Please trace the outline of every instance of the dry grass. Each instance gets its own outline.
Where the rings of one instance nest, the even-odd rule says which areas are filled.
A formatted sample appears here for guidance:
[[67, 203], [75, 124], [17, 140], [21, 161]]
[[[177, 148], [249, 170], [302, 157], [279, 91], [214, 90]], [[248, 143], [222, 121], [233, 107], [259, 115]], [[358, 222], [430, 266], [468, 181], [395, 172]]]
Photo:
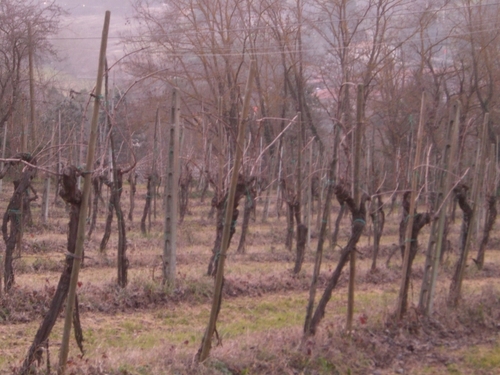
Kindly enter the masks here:
[[[214, 282], [205, 273], [214, 238], [214, 221], [207, 218], [209, 206], [192, 199], [191, 212], [180, 227], [178, 253], [178, 275], [175, 289], [161, 286], [162, 221], [160, 213], [153, 223], [151, 233], [145, 236], [139, 232], [145, 187], [140, 186], [135, 221], [127, 224], [128, 256], [130, 261], [129, 284], [126, 289], [116, 288], [116, 233], [112, 235], [105, 255], [98, 252], [104, 224], [104, 212], [100, 213], [98, 228], [85, 244], [86, 260], [80, 275], [81, 286], [78, 290], [86, 351], [83, 357], [72, 346], [69, 367], [72, 374], [377, 374], [494, 374], [500, 363], [498, 332], [500, 317], [500, 252], [490, 248], [485, 269], [480, 272], [470, 265], [464, 285], [464, 298], [458, 311], [448, 310], [445, 302], [456, 254], [448, 254], [439, 275], [434, 317], [427, 321], [412, 308], [403, 322], [394, 323], [391, 317], [399, 289], [401, 259], [396, 253], [387, 269], [384, 262], [397, 240], [398, 212], [388, 217], [377, 273], [370, 272], [372, 238], [369, 227], [360, 244], [354, 332], [350, 337], [344, 334], [347, 276], [345, 272], [327, 308], [327, 313], [316, 336], [302, 343], [302, 328], [317, 240], [313, 238], [300, 275], [291, 275], [294, 257], [282, 244], [285, 233], [284, 216], [279, 220], [273, 215], [263, 224], [259, 210], [255, 221], [251, 222], [245, 254], [234, 254], [239, 238], [237, 229], [227, 261], [225, 288], [218, 326], [219, 341], [215, 340], [210, 359], [198, 366], [193, 360], [208, 320]], [[16, 286], [10, 294], [0, 299], [0, 373], [11, 374], [20, 363], [50, 302], [62, 268], [66, 238], [66, 214], [62, 206], [55, 206], [50, 223], [27, 228], [21, 258], [16, 260]], [[424, 257], [422, 249], [415, 262], [410, 297], [412, 306], [417, 304], [423, 270]], [[327, 243], [320, 281], [322, 288], [337, 263], [338, 249], [329, 249]], [[56, 364], [63, 323], [59, 320], [50, 338], [49, 359]], [[343, 245], [349, 236], [349, 219], [345, 219], [338, 243]], [[420, 239], [421, 249], [427, 246], [428, 227]], [[10, 192], [4, 190], [0, 210], [4, 210]], [[459, 225], [458, 220], [452, 231], [455, 246]], [[38, 373], [45, 373], [46, 364], [42, 364]], [[39, 216], [39, 207], [34, 207], [34, 217]], [[127, 212], [127, 195], [125, 191], [123, 200]], [[491, 244], [500, 244], [494, 234]]]

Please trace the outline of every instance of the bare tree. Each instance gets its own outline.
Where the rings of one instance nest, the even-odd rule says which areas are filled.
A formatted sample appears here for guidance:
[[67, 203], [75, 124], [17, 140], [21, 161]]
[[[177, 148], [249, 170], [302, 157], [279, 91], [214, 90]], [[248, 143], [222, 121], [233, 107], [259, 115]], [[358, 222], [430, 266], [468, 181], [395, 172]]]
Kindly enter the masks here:
[[[30, 34], [34, 58], [39, 59], [45, 56], [54, 54], [54, 50], [49, 42], [48, 37], [58, 32], [59, 20], [63, 10], [54, 2], [47, 4], [41, 4], [37, 1], [31, 0], [23, 1], [7, 0], [0, 2], [0, 53], [1, 57], [0, 62], [0, 128], [2, 128], [12, 115], [15, 108], [21, 98], [21, 93], [24, 84], [28, 78], [25, 74], [28, 63], [30, 39]], [[31, 27], [32, 33], [28, 33]]]

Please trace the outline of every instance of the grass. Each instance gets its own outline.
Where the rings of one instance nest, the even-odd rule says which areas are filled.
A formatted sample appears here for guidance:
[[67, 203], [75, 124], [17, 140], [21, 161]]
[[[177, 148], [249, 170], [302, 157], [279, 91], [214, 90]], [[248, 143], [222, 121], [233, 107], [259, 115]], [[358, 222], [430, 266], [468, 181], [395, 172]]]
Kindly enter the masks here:
[[[179, 228], [177, 286], [171, 287], [161, 285], [162, 225], [161, 215], [153, 222], [151, 234], [143, 235], [140, 231], [140, 217], [143, 200], [136, 201], [136, 221], [127, 224], [128, 254], [130, 264], [128, 288], [121, 290], [116, 287], [116, 230], [112, 235], [105, 254], [99, 254], [98, 247], [103, 231], [103, 212], [93, 237], [85, 244], [86, 265], [80, 272], [81, 286], [78, 290], [86, 353], [82, 359], [73, 344], [70, 353], [72, 373], [115, 374], [290, 374], [366, 374], [377, 370], [386, 375], [400, 369], [410, 374], [490, 374], [500, 366], [499, 342], [486, 328], [495, 326], [498, 315], [498, 305], [500, 252], [488, 250], [486, 270], [480, 272], [469, 266], [464, 284], [463, 308], [458, 312], [448, 311], [445, 301], [456, 255], [449, 256], [439, 275], [435, 310], [440, 329], [431, 329], [433, 322], [424, 322], [416, 312], [409, 314], [408, 320], [396, 325], [391, 318], [399, 290], [400, 254], [394, 255], [389, 269], [385, 269], [385, 260], [392, 245], [397, 242], [398, 213], [387, 217], [386, 229], [389, 235], [383, 237], [378, 274], [370, 274], [370, 243], [367, 235], [362, 238], [358, 263], [354, 330], [350, 337], [345, 331], [347, 269], [343, 274], [327, 308], [327, 312], [315, 336], [302, 343], [302, 332], [317, 239], [312, 239], [301, 274], [292, 276], [294, 254], [287, 251], [282, 244], [285, 223], [271, 215], [264, 224], [258, 211], [256, 221], [252, 221], [245, 254], [235, 254], [239, 229], [234, 237], [226, 262], [225, 287], [217, 328], [222, 346], [214, 338], [211, 358], [201, 366], [194, 366], [193, 358], [200, 344], [209, 317], [214, 281], [205, 275], [214, 239], [215, 221], [207, 219], [209, 200], [203, 205], [192, 199], [191, 212]], [[42, 311], [23, 311], [35, 294], [44, 297], [36, 306], [41, 309], [59, 279], [65, 248], [66, 217], [62, 207], [54, 207], [57, 218], [45, 225], [26, 230], [22, 258], [16, 261], [16, 283], [19, 306], [10, 308], [16, 322], [0, 322], [0, 373], [10, 373], [12, 366], [18, 366], [37, 330]], [[316, 302], [321, 298], [322, 288], [337, 263], [338, 248], [331, 252], [327, 242]], [[422, 249], [415, 261], [410, 301], [417, 304], [424, 258]], [[50, 338], [51, 362], [56, 363], [62, 325], [59, 319]], [[338, 245], [344, 245], [349, 231], [349, 218], [345, 218]], [[424, 231], [419, 244], [426, 248], [428, 232]], [[410, 333], [409, 326], [417, 325], [417, 334]], [[128, 201], [124, 196], [124, 213]]]
[[497, 341], [493, 346], [489, 345], [479, 345], [471, 348], [464, 353], [465, 357], [465, 362], [471, 367], [479, 371], [488, 372], [492, 372], [496, 370], [500, 369], [500, 348], [499, 341]]
[[302, 324], [304, 317], [304, 309], [307, 299], [306, 295], [302, 293], [300, 294], [290, 294], [275, 296], [270, 296], [256, 300], [253, 298], [247, 297], [229, 301], [222, 306], [220, 320], [219, 319], [220, 335], [224, 338], [229, 338], [233, 339], [242, 336], [250, 335], [259, 332], [269, 331], [275, 329], [290, 328]]

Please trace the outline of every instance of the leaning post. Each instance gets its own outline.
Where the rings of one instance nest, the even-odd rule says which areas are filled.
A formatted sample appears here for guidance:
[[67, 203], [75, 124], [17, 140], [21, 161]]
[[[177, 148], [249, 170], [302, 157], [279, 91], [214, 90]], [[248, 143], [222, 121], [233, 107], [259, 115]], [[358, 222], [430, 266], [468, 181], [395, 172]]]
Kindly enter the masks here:
[[104, 71], [105, 59], [110, 19], [110, 11], [106, 11], [102, 35], [95, 92], [95, 98], [87, 153], [86, 170], [84, 173], [84, 181], [82, 197], [74, 259], [66, 307], [63, 335], [60, 352], [58, 369], [57, 370], [58, 375], [63, 375], [65, 372], [69, 349], [69, 341], [71, 330], [76, 293], [76, 289], [82, 258], [85, 235], [85, 229], [91, 183], [91, 172], [94, 162], [94, 157], [96, 146], [97, 130], [101, 93]]
[[208, 356], [210, 352], [212, 337], [215, 331], [216, 320], [220, 309], [225, 256], [229, 244], [231, 224], [236, 188], [238, 180], [239, 171], [243, 155], [243, 150], [245, 135], [246, 120], [248, 116], [252, 85], [256, 68], [254, 59], [250, 64], [250, 71], [247, 80], [243, 105], [242, 114], [239, 122], [237, 139], [235, 156], [226, 205], [224, 225], [221, 244], [221, 248], [219, 252], [212, 307], [209, 322], [205, 332], [199, 352], [198, 361], [203, 362]]

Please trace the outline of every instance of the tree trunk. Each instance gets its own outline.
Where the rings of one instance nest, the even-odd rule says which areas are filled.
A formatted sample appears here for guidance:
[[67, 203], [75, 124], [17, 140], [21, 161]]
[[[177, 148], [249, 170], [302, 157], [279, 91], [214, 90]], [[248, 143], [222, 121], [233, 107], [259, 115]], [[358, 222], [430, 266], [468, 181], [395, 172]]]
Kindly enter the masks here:
[[97, 176], [92, 178], [92, 183], [93, 191], [92, 214], [88, 232], [87, 235], [89, 239], [90, 239], [94, 230], [96, 226], [98, 211], [98, 205], [99, 199], [102, 199], [101, 195], [102, 179]]
[[180, 189], [179, 194], [179, 223], [182, 223], [186, 214], [188, 210], [189, 194], [189, 190], [192, 180], [192, 174], [187, 164], [184, 169], [186, 171], [182, 175], [179, 184]]
[[141, 219], [141, 231], [143, 235], [147, 235], [146, 224], [146, 220], [150, 215], [151, 207], [151, 203], [152, 197], [154, 193], [152, 190], [153, 190], [153, 185], [152, 181], [153, 177], [154, 176], [150, 175], [147, 180], [147, 192], [146, 196], [145, 205], [142, 218]]
[[[311, 322], [314, 305], [317, 286], [319, 277], [323, 254], [323, 247], [326, 236], [328, 220], [331, 208], [331, 202], [334, 188], [335, 170], [337, 161], [336, 148], [335, 145], [334, 154], [329, 170], [327, 190], [325, 200], [325, 204], [323, 210], [321, 224], [319, 232], [315, 262], [309, 293], [309, 297], [304, 325], [304, 337], [306, 337], [310, 329]], [[318, 217], [320, 214], [320, 206], [318, 206]], [[336, 137], [335, 142], [339, 139]], [[337, 130], [334, 134], [338, 134]]]
[[99, 249], [101, 253], [105, 251], [108, 242], [111, 234], [111, 227], [113, 219], [114, 207], [114, 203], [115, 199], [114, 194], [114, 189], [111, 187], [112, 183], [108, 181], [104, 182], [110, 187], [110, 193], [108, 205], [108, 209], [103, 237], [100, 244], [100, 248]]
[[[298, 117], [299, 133], [298, 137], [296, 179], [295, 183], [296, 189], [296, 194], [293, 200], [293, 208], [295, 219], [297, 226], [297, 232], [296, 255], [294, 270], [293, 269], [294, 274], [298, 274], [300, 272], [304, 258], [305, 249], [307, 238], [308, 228], [302, 222], [302, 215], [301, 211], [302, 207], [302, 185], [303, 181], [302, 166], [302, 150], [305, 139], [305, 129], [301, 117], [301, 111], [297, 115]], [[299, 108], [301, 108], [301, 101], [299, 101]]]
[[[28, 219], [25, 214], [30, 205], [30, 201], [37, 198], [36, 192], [32, 187], [31, 182], [36, 173], [36, 169], [29, 167], [25, 167], [19, 179], [14, 181], [14, 192], [3, 218], [2, 227], [2, 234], [6, 246], [5, 250], [4, 273], [4, 285], [5, 291], [9, 291], [14, 282], [14, 272], [13, 267], [14, 251], [18, 242], [19, 244], [23, 221]], [[16, 159], [20, 158], [32, 164], [36, 165], [36, 159], [27, 154], [19, 154], [13, 157]], [[35, 193], [34, 197], [29, 198], [28, 194], [29, 188]], [[8, 169], [16, 162], [14, 162], [6, 167]], [[10, 221], [10, 231], [7, 229]], [[2, 171], [2, 178], [6, 172]]]
[[246, 240], [246, 236], [248, 232], [248, 228], [251, 214], [255, 206], [256, 191], [254, 186], [250, 186], [246, 185], [248, 190], [246, 195], [244, 211], [240, 240], [238, 246], [237, 253], [244, 254], [245, 252]]
[[339, 202], [348, 206], [351, 212], [352, 217], [351, 236], [347, 244], [341, 252], [340, 258], [336, 268], [330, 278], [311, 320], [309, 331], [305, 334], [310, 335], [315, 335], [318, 326], [325, 314], [326, 306], [330, 299], [333, 291], [337, 284], [343, 269], [349, 260], [351, 252], [354, 251], [366, 224], [366, 214], [365, 201], [370, 198], [366, 196], [362, 196], [359, 208], [355, 205], [353, 198], [349, 196], [349, 193], [341, 186], [337, 185], [335, 188], [335, 193]]
[[[460, 239], [459, 246], [460, 244], [460, 253], [456, 268], [451, 283], [452, 287], [450, 289], [454, 289], [456, 284], [459, 282], [460, 273], [459, 275], [460, 264], [466, 261], [464, 255], [464, 251], [466, 247], [467, 237], [469, 232], [469, 228], [471, 223], [471, 219], [473, 214], [473, 210], [467, 201], [467, 192], [469, 189], [467, 185], [461, 184], [454, 189], [455, 195], [457, 199], [458, 205], [463, 211], [463, 219], [461, 228]], [[450, 300], [450, 304], [454, 304], [454, 300], [452, 303]]]
[[376, 264], [379, 250], [380, 242], [384, 227], [385, 221], [385, 213], [383, 209], [383, 204], [380, 194], [377, 198], [377, 206], [370, 216], [371, 216], [373, 224], [374, 237], [374, 241], [372, 259], [371, 271], [375, 271], [377, 267]]
[[[222, 237], [224, 226], [224, 214], [225, 212], [228, 193], [226, 193], [220, 201], [216, 203], [217, 218], [216, 235], [214, 246], [212, 250], [212, 255], [208, 266], [207, 273], [210, 276], [214, 276], [217, 271], [216, 267], [219, 253], [220, 255]], [[240, 174], [236, 187], [232, 219], [230, 229], [228, 247], [235, 232], [236, 223], [239, 213], [238, 207], [240, 199], [246, 194], [247, 186], [242, 176]]]
[[[408, 302], [408, 292], [411, 278], [412, 264], [415, 258], [418, 248], [418, 236], [421, 229], [431, 221], [431, 217], [429, 213], [416, 213], [415, 209], [412, 227], [411, 238], [406, 240], [404, 235], [404, 233], [402, 239], [400, 235], [400, 247], [404, 259], [404, 253], [407, 241], [410, 241], [410, 250], [407, 271], [405, 274], [404, 286], [402, 296], [402, 300], [400, 316], [404, 316], [407, 310]], [[403, 222], [407, 223], [409, 215], [411, 192], [405, 192], [402, 203], [403, 207], [403, 216], [400, 228]]]
[[335, 246], [337, 245], [339, 232], [340, 232], [340, 225], [346, 210], [347, 206], [343, 202], [339, 202], [340, 204], [340, 209], [339, 213], [335, 222], [334, 230], [331, 237], [330, 238], [330, 250], [333, 251]]
[[128, 269], [129, 263], [126, 255], [127, 245], [126, 236], [125, 221], [121, 207], [121, 197], [123, 182], [123, 176], [124, 172], [119, 167], [118, 169], [114, 168], [115, 172], [115, 179], [113, 183], [112, 190], [113, 191], [112, 195], [114, 199], [114, 208], [117, 216], [118, 234], [117, 264], [118, 268], [118, 285], [123, 288], [128, 284]]
[[486, 161], [488, 153], [488, 149], [487, 144], [488, 140], [489, 120], [489, 113], [484, 113], [481, 135], [478, 152], [476, 159], [475, 168], [472, 186], [471, 199], [472, 205], [467, 208], [467, 214], [464, 209], [468, 205], [465, 196], [465, 191], [460, 192], [459, 203], [464, 213], [464, 223], [466, 214], [468, 216], [467, 225], [467, 232], [463, 236], [463, 247], [460, 253], [450, 287], [448, 299], [448, 305], [452, 307], [457, 307], [460, 301], [462, 285], [468, 258], [469, 251], [472, 241], [472, 229], [477, 220], [477, 216], [479, 201], [479, 194], [484, 176]]
[[208, 175], [209, 173], [207, 170], [207, 176], [204, 180], [203, 187], [201, 191], [200, 198], [200, 202], [203, 203], [204, 203], [206, 194], [208, 190], [210, 183], [209, 184], [209, 179]]
[[285, 245], [287, 249], [288, 249], [291, 253], [293, 244], [294, 226], [294, 202], [290, 202], [286, 201], [287, 209], [286, 213], [287, 223], [287, 228], [286, 232]]
[[307, 239], [308, 227], [301, 222], [301, 217], [300, 202], [295, 200], [293, 207], [294, 212], [295, 220], [297, 224], [296, 245], [296, 256], [294, 268], [293, 270], [294, 274], [298, 274], [300, 271], [304, 260], [305, 254], [305, 250]]
[[479, 270], [483, 269], [486, 247], [489, 241], [489, 237], [495, 223], [497, 215], [496, 202], [497, 198], [495, 195], [491, 195], [488, 199], [488, 212], [486, 221], [484, 227], [483, 231], [483, 235], [475, 262]]
[[296, 274], [300, 273], [301, 269], [305, 256], [305, 249], [307, 241], [307, 236], [308, 230], [307, 226], [301, 223], [297, 227], [297, 239], [296, 256], [294, 268], [292, 273]]
[[268, 174], [270, 182], [267, 187], [266, 195], [263, 208], [262, 215], [262, 222], [266, 222], [269, 215], [269, 210], [271, 193], [275, 184], [274, 175], [278, 162], [279, 158], [277, 155], [277, 151], [273, 152], [270, 157], [271, 158], [270, 167]]
[[129, 197], [130, 207], [128, 215], [128, 220], [133, 223], [133, 214], [135, 206], [136, 183], [136, 177], [135, 169], [133, 169], [129, 174], [128, 181], [130, 185], [130, 193]]
[[51, 179], [49, 173], [45, 178], [44, 184], [44, 188], [42, 198], [41, 217], [43, 222], [46, 223], [48, 222], [49, 214], [49, 203], [50, 197], [49, 199], [50, 191], [50, 181]]

